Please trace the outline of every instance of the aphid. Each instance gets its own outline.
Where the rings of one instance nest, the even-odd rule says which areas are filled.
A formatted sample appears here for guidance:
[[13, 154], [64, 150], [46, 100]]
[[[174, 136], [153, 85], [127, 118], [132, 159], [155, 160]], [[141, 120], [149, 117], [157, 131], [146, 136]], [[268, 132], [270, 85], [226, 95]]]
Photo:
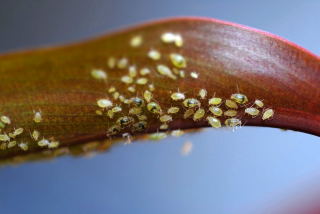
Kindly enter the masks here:
[[199, 73], [193, 72], [191, 72], [190, 75], [192, 78], [197, 79], [199, 77]]
[[61, 144], [57, 141], [52, 141], [48, 144], [48, 148], [52, 149], [55, 148], [56, 148]]
[[183, 119], [186, 119], [193, 115], [194, 113], [194, 109], [187, 109], [185, 112], [183, 117], [185, 118]]
[[107, 112], [107, 116], [111, 119], [113, 119], [114, 116], [114, 112], [112, 110], [108, 110]]
[[153, 96], [152, 94], [149, 90], [145, 90], [144, 93], [144, 99], [148, 102], [150, 102]]
[[260, 112], [258, 109], [251, 107], [250, 108], [246, 108], [245, 111], [245, 113], [250, 115], [253, 116], [257, 116]]
[[128, 65], [128, 59], [126, 58], [122, 58], [118, 60], [117, 65], [117, 66], [119, 69], [123, 69], [127, 67]]
[[134, 107], [129, 109], [129, 114], [136, 115], [138, 115], [142, 113], [142, 109], [138, 107]]
[[141, 35], [137, 35], [133, 37], [132, 37], [130, 41], [130, 46], [135, 48], [141, 46], [141, 45], [143, 41], [143, 39]]
[[180, 34], [176, 34], [169, 32], [167, 32], [161, 35], [161, 40], [165, 43], [173, 43], [178, 47], [182, 47], [183, 43], [183, 40]]
[[43, 139], [37, 142], [38, 146], [42, 147], [47, 146], [49, 145], [50, 141], [46, 139], [43, 138]]
[[18, 145], [23, 151], [27, 151], [29, 147], [28, 146], [26, 143], [21, 143]]
[[138, 120], [143, 121], [147, 120], [147, 116], [145, 115], [137, 115]]
[[168, 122], [172, 121], [172, 116], [168, 115], [164, 114], [166, 115], [163, 115], [159, 118], [161, 122]]
[[143, 78], [139, 78], [136, 80], [136, 84], [140, 85], [144, 85], [148, 83], [148, 79], [146, 78], [145, 78], [141, 77]]
[[165, 133], [160, 133], [162, 132], [158, 133], [154, 133], [149, 135], [149, 140], [161, 140], [167, 137], [167, 134]]
[[159, 127], [160, 130], [164, 130], [168, 129], [168, 124], [165, 123], [163, 124]]
[[178, 68], [185, 68], [187, 64], [186, 61], [186, 60], [182, 55], [174, 53], [170, 54], [170, 59], [173, 65], [177, 67]]
[[209, 124], [214, 128], [220, 128], [221, 127], [221, 123], [219, 119], [214, 117], [209, 116], [206, 118]]
[[238, 107], [237, 103], [232, 100], [228, 99], [225, 101], [225, 105], [229, 108], [236, 109], [238, 109]]
[[9, 141], [10, 139], [8, 135], [6, 134], [0, 134], [0, 141]]
[[224, 116], [231, 117], [235, 117], [237, 115], [237, 111], [235, 110], [228, 110], [224, 112]]
[[129, 125], [134, 122], [134, 119], [131, 117], [127, 116], [123, 116], [123, 117], [118, 118], [116, 122], [118, 126], [119, 125], [120, 127], [124, 127]]
[[203, 108], [199, 108], [194, 114], [193, 116], [193, 120], [196, 121], [204, 117], [205, 113], [205, 110]]
[[154, 91], [155, 89], [154, 85], [153, 84], [149, 84], [148, 87], [150, 91]]
[[225, 125], [229, 127], [232, 127], [241, 126], [242, 123], [241, 120], [240, 120], [236, 118], [230, 118], [226, 120], [225, 121]]
[[137, 71], [136, 66], [133, 65], [129, 66], [129, 70], [128, 68], [129, 72], [129, 76], [133, 78], [136, 77], [137, 73]]
[[10, 118], [7, 116], [1, 116], [1, 118], [0, 118], [3, 123], [6, 124], [10, 124], [11, 122]]
[[205, 99], [205, 98], [207, 95], [207, 90], [205, 89], [200, 89], [199, 92], [199, 94], [198, 94], [201, 99]]
[[119, 97], [120, 95], [120, 93], [116, 91], [116, 92], [113, 93], [113, 97], [116, 101]]
[[150, 74], [151, 72], [149, 68], [143, 68], [141, 69], [140, 70], [140, 74], [143, 76]]
[[111, 69], [115, 68], [116, 64], [116, 59], [113, 57], [109, 57], [107, 63], [108, 67]]
[[126, 84], [131, 84], [133, 82], [133, 78], [129, 76], [126, 75], [121, 77], [121, 81]]
[[161, 113], [161, 109], [160, 105], [154, 102], [151, 102], [147, 104], [147, 107], [148, 111], [149, 111], [155, 114], [159, 114]]
[[176, 77], [172, 72], [170, 68], [164, 65], [160, 65], [162, 64], [158, 65], [157, 64], [157, 69], [158, 73], [159, 73], [164, 76], [166, 76], [172, 79], [176, 79]]
[[171, 96], [172, 100], [176, 101], [180, 100], [184, 100], [185, 99], [185, 95], [184, 94], [179, 92], [174, 92], [176, 93], [172, 93]]
[[173, 114], [178, 113], [180, 109], [178, 108], [180, 107], [170, 107], [167, 111], [168, 114]]
[[188, 141], [187, 141], [182, 145], [181, 150], [181, 155], [186, 156], [190, 154], [192, 150], [193, 146], [192, 142]]
[[132, 99], [131, 97], [131, 102], [134, 106], [139, 107], [145, 106], [144, 105], [144, 100], [139, 97], [133, 97]]
[[120, 106], [116, 106], [112, 108], [112, 112], [115, 113], [123, 111], [122, 110], [122, 108]]
[[106, 72], [101, 69], [94, 69], [91, 71], [91, 75], [94, 79], [101, 80], [105, 80], [107, 79], [107, 75]]
[[134, 93], [136, 90], [134, 86], [131, 86], [127, 88], [128, 91]]
[[211, 106], [210, 105], [209, 110], [214, 116], [220, 116], [224, 113], [223, 112], [219, 107]]
[[121, 128], [119, 126], [115, 125], [113, 127], [112, 125], [109, 129], [108, 128], [107, 135], [114, 135], [120, 132], [121, 130]]
[[33, 119], [35, 123], [40, 123], [42, 120], [42, 116], [40, 112], [35, 112], [34, 115]]
[[108, 108], [113, 106], [113, 105], [112, 101], [111, 101], [107, 99], [101, 99], [97, 100], [97, 105], [101, 108]]
[[140, 121], [134, 124], [133, 125], [133, 131], [142, 131], [146, 129], [147, 125], [148, 124], [144, 121]]
[[184, 134], [185, 132], [181, 130], [173, 130], [171, 133], [172, 136], [177, 137], [178, 137]]
[[256, 99], [254, 102], [254, 103], [257, 107], [261, 108], [265, 105], [264, 104], [261, 100]]
[[96, 114], [101, 116], [102, 114], [103, 116], [103, 112], [100, 110], [96, 110], [95, 112]]
[[0, 146], [0, 150], [6, 150], [7, 148], [7, 144], [5, 143], [1, 143]]
[[116, 88], [112, 86], [112, 88], [111, 86], [108, 90], [109, 93], [112, 93], [116, 91]]
[[274, 114], [274, 110], [272, 109], [266, 109], [263, 114], [262, 119], [262, 120], [266, 120], [271, 118], [271, 116], [272, 118]]
[[237, 103], [242, 104], [244, 104], [248, 102], [248, 99], [246, 95], [238, 93], [233, 94], [231, 95], [231, 99]]
[[22, 128], [17, 128], [19, 129], [15, 129], [13, 133], [12, 132], [13, 136], [17, 136], [23, 133], [24, 129]]
[[189, 99], [185, 99], [183, 102], [184, 106], [188, 108], [192, 108], [198, 106], [202, 105], [201, 104], [197, 99], [193, 98], [188, 98]]
[[209, 105], [217, 105], [221, 104], [222, 100], [223, 99], [216, 97], [212, 97], [214, 98], [210, 98], [208, 102]]
[[7, 146], [9, 147], [7, 148], [11, 148], [15, 146], [16, 146], [17, 142], [15, 141], [10, 141]]
[[179, 71], [179, 75], [181, 78], [185, 78], [185, 72], [182, 70]]
[[36, 130], [34, 130], [31, 135], [33, 139], [37, 141], [40, 135], [40, 132]]
[[161, 55], [159, 51], [153, 49], [148, 52], [148, 57], [153, 60], [159, 60], [161, 57]]
[[5, 128], [5, 124], [1, 121], [0, 122], [0, 132], [2, 128]]

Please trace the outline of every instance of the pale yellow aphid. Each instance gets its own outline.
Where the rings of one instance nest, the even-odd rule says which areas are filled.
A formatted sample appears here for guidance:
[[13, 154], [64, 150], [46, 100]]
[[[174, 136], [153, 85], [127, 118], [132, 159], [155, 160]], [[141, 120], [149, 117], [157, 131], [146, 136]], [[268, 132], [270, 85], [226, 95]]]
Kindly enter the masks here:
[[142, 131], [146, 129], [147, 125], [148, 124], [144, 121], [140, 121], [134, 124], [133, 125], [133, 131]]
[[225, 105], [229, 108], [236, 109], [238, 109], [238, 107], [237, 103], [232, 100], [228, 99], [225, 101]]
[[172, 121], [172, 116], [168, 115], [164, 114], [166, 115], [163, 115], [159, 118], [161, 122], [168, 122]]
[[150, 91], [154, 91], [155, 89], [154, 85], [153, 84], [149, 84], [148, 87]]
[[264, 103], [260, 100], [256, 99], [254, 103], [257, 107], [262, 108], [264, 105]]
[[132, 65], [131, 66], [130, 65], [128, 69], [129, 73], [129, 76], [133, 78], [137, 76], [137, 71], [136, 66]]
[[162, 133], [155, 133], [151, 134], [147, 137], [149, 137], [149, 140], [161, 140], [167, 137], [167, 134], [165, 133], [160, 132]]
[[107, 99], [101, 99], [97, 100], [97, 105], [101, 108], [108, 108], [113, 106], [113, 105], [112, 101], [111, 101]]
[[193, 120], [196, 121], [204, 117], [205, 113], [205, 110], [203, 108], [199, 108], [194, 114], [193, 116]]
[[161, 65], [157, 65], [157, 69], [158, 73], [159, 73], [164, 76], [166, 76], [172, 79], [176, 79], [176, 77], [172, 72], [170, 68], [164, 65], [160, 64]]
[[122, 58], [120, 59], [119, 59], [117, 63], [117, 67], [120, 69], [123, 69], [127, 67], [128, 66], [128, 62], [129, 63], [127, 58]]
[[27, 151], [29, 147], [28, 146], [26, 143], [21, 143], [18, 145], [23, 151]]
[[153, 60], [159, 60], [161, 57], [161, 53], [159, 51], [152, 49], [148, 52], [148, 57]]
[[224, 112], [224, 116], [229, 117], [235, 117], [237, 115], [237, 111], [235, 110], [228, 110]]
[[108, 110], [107, 112], [107, 116], [111, 119], [113, 119], [114, 116], [114, 112], [112, 110]]
[[6, 134], [0, 134], [0, 141], [9, 141], [10, 139], [8, 135]]
[[242, 104], [244, 104], [248, 102], [248, 99], [246, 95], [238, 93], [233, 94], [231, 95], [231, 99], [237, 103]]
[[150, 102], [153, 96], [152, 94], [149, 90], [145, 90], [144, 93], [144, 99], [148, 102]]
[[174, 53], [170, 54], [170, 59], [173, 65], [178, 68], [185, 68], [187, 65], [186, 59], [181, 55], [179, 54]]
[[61, 144], [57, 141], [52, 141], [48, 144], [48, 148], [52, 149], [55, 148], [56, 148]]
[[195, 111], [193, 110], [195, 109], [187, 109], [185, 112], [183, 117], [185, 118], [183, 119], [186, 119], [193, 115]]
[[118, 126], [119, 125], [120, 127], [124, 127], [129, 125], [134, 122], [134, 119], [131, 117], [127, 116], [123, 116], [123, 117], [118, 118], [116, 122]]
[[10, 118], [7, 116], [1, 116], [0, 119], [4, 124], [10, 124], [11, 122]]
[[143, 121], [147, 120], [147, 116], [145, 115], [137, 115], [138, 120]]
[[141, 107], [144, 106], [144, 102], [145, 103], [143, 99], [139, 97], [135, 97], [131, 98], [131, 103], [137, 107]]
[[241, 120], [240, 120], [236, 118], [230, 118], [225, 120], [225, 125], [229, 127], [232, 127], [241, 126], [242, 123]]
[[188, 141], [187, 141], [182, 145], [181, 150], [181, 155], [186, 156], [190, 154], [192, 150], [193, 146], [192, 142]]
[[121, 128], [119, 126], [115, 125], [114, 125], [110, 127], [107, 132], [107, 135], [113, 135], [118, 133], [119, 131], [120, 133]]
[[187, 98], [189, 99], [185, 99], [183, 102], [184, 106], [188, 108], [191, 108], [196, 107], [201, 105], [201, 104], [197, 99], [193, 98]]
[[160, 105], [154, 102], [151, 102], [147, 104], [147, 107], [148, 111], [149, 111], [155, 114], [159, 114], [161, 113], [161, 109]]
[[205, 99], [207, 95], [207, 90], [205, 89], [200, 89], [198, 94], [201, 99]]
[[184, 134], [185, 132], [181, 130], [173, 130], [171, 133], [172, 136], [177, 137], [178, 137]]
[[134, 93], [136, 90], [137, 89], [133, 86], [131, 86], [127, 88], [128, 91], [132, 93]]
[[15, 141], [10, 141], [8, 144], [8, 148], [11, 148], [17, 145], [17, 142]]
[[274, 110], [272, 109], [266, 109], [263, 114], [262, 119], [262, 120], [266, 120], [272, 118], [274, 114]]
[[31, 135], [33, 139], [37, 141], [40, 135], [40, 132], [36, 130], [34, 130]]
[[141, 45], [143, 42], [143, 37], [140, 35], [135, 35], [137, 36], [133, 36], [130, 40], [130, 46], [135, 48], [141, 46]]
[[209, 109], [210, 112], [215, 116], [221, 116], [223, 113], [222, 109], [218, 107], [214, 106], [210, 106]]
[[120, 94], [117, 90], [116, 92], [113, 93], [113, 98], [116, 100], [119, 98]]
[[121, 82], [126, 83], [124, 84], [129, 84], [133, 83], [133, 78], [129, 76], [126, 75], [121, 77]]
[[167, 33], [163, 33], [161, 36], [161, 40], [165, 43], [174, 43], [176, 39], [176, 34], [169, 32], [165, 32]]
[[116, 91], [116, 88], [112, 86], [108, 89], [109, 94], [110, 93], [112, 93]]
[[190, 75], [192, 78], [197, 79], [199, 77], [199, 73], [195, 72], [191, 72]]
[[213, 97], [209, 99], [208, 104], [211, 105], [217, 105], [221, 104], [222, 100], [222, 99], [217, 97]]
[[116, 64], [116, 58], [112, 57], [109, 57], [107, 63], [108, 67], [111, 69], [115, 68]]
[[12, 134], [13, 137], [14, 135], [14, 137], [19, 135], [23, 133], [24, 129], [22, 128], [18, 128], [17, 130], [16, 128]]
[[103, 116], [103, 112], [100, 110], [96, 110], [95, 112], [96, 114], [101, 116], [102, 114]]
[[136, 84], [140, 85], [144, 85], [148, 83], [148, 79], [143, 77], [142, 78], [138, 78], [136, 81]]
[[180, 109], [178, 108], [180, 107], [170, 107], [167, 111], [168, 114], [173, 114], [178, 113]]
[[94, 79], [101, 80], [105, 80], [107, 79], [107, 75], [105, 71], [101, 69], [94, 69], [91, 71], [91, 75]]
[[36, 112], [35, 111], [34, 116], [33, 118], [34, 122], [39, 123], [42, 121], [42, 116], [40, 112]]
[[221, 127], [221, 123], [219, 119], [211, 116], [209, 116], [206, 118], [209, 124], [214, 128], [220, 128]]
[[0, 150], [6, 150], [7, 148], [7, 144], [5, 143], [1, 143], [0, 146]]
[[42, 147], [47, 146], [49, 145], [50, 141], [46, 139], [42, 138], [44, 139], [41, 139], [41, 140], [37, 142], [38, 146]]
[[138, 115], [142, 113], [142, 109], [139, 107], [134, 107], [129, 109], [129, 114], [136, 115]]
[[140, 70], [140, 74], [143, 76], [150, 74], [151, 72], [149, 68], [143, 68], [141, 69]]
[[179, 92], [176, 92], [171, 94], [171, 99], [175, 101], [182, 100], [186, 99], [185, 98], [185, 95], [184, 94]]
[[112, 112], [115, 113], [123, 111], [122, 110], [122, 108], [120, 106], [116, 106], [112, 108]]
[[257, 116], [260, 112], [258, 109], [251, 107], [250, 108], [246, 108], [245, 111], [245, 113], [250, 115], [253, 116]]
[[164, 123], [165, 124], [161, 124], [159, 128], [160, 130], [164, 130], [168, 129], [168, 124]]
[[185, 78], [185, 72], [182, 70], [179, 71], [179, 75], [181, 78]]
[[0, 122], [0, 132], [2, 128], [5, 128], [5, 124], [1, 121]]

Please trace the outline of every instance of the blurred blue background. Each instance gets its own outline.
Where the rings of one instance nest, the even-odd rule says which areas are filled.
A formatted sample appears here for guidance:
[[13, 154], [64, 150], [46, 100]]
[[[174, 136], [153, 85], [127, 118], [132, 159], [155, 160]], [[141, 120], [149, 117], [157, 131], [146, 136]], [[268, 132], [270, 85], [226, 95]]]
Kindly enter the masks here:
[[[146, 142], [128, 145], [119, 145], [112, 148], [110, 152], [89, 158], [79, 158], [65, 157], [49, 162], [31, 163], [13, 167], [0, 168], [0, 214], [51, 214], [55, 213], [80, 214], [92, 213], [97, 214], [144, 213], [165, 214], [174, 213], [229, 214], [270, 213], [284, 203], [290, 203], [291, 197], [295, 200], [306, 200], [304, 194], [299, 194], [309, 188], [312, 183], [320, 178], [320, 138], [311, 135], [290, 131], [282, 131], [278, 129], [246, 127], [233, 132], [229, 130], [213, 130], [209, 129], [197, 134], [188, 134], [178, 138], [170, 138], [156, 143]], [[246, 25], [274, 33], [292, 41], [320, 55], [320, 30], [319, 26], [320, 14], [320, 1], [271, 0], [267, 1], [168, 0], [155, 1], [149, 0], [58, 0], [54, 1], [46, 0], [1, 0], [0, 15], [0, 52], [76, 41], [98, 35], [108, 31], [155, 18], [186, 15], [213, 17]], [[193, 141], [193, 150], [189, 156], [181, 156], [180, 151], [185, 141]]]

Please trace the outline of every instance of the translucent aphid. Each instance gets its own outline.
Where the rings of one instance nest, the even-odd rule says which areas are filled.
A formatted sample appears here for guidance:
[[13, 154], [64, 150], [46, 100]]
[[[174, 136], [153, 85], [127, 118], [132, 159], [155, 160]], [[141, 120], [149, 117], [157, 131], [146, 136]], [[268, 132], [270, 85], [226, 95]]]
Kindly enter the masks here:
[[91, 75], [94, 79], [101, 80], [105, 80], [107, 79], [107, 75], [106, 72], [101, 69], [94, 69], [91, 71]]
[[225, 105], [229, 108], [234, 109], [238, 109], [238, 107], [237, 103], [232, 100], [228, 99], [225, 101]]
[[119, 126], [115, 125], [113, 127], [112, 125], [109, 129], [108, 128], [107, 135], [114, 135], [120, 132], [121, 130], [121, 128]]
[[31, 135], [32, 138], [37, 141], [40, 135], [40, 132], [36, 130], [34, 130]]
[[179, 70], [179, 75], [181, 78], [185, 78], [185, 72], [183, 70]]
[[134, 107], [129, 109], [129, 114], [136, 115], [138, 115], [142, 113], [142, 109], [139, 107]]
[[35, 123], [40, 123], [42, 120], [42, 116], [40, 112], [35, 112], [34, 115], [33, 119]]
[[246, 108], [245, 111], [245, 113], [250, 115], [253, 116], [257, 116], [260, 112], [258, 109], [251, 107], [250, 108]]
[[197, 99], [193, 98], [187, 98], [189, 99], [185, 99], [183, 102], [184, 106], [188, 108], [191, 108], [196, 107], [201, 105], [201, 104]]
[[212, 97], [214, 98], [210, 98], [208, 102], [209, 105], [217, 105], [221, 104], [222, 100], [223, 99], [216, 97]]
[[144, 99], [148, 102], [150, 102], [153, 96], [152, 94], [149, 90], [145, 90], [144, 93]]
[[199, 108], [194, 114], [193, 116], [193, 120], [195, 121], [199, 120], [204, 117], [205, 113], [205, 110], [203, 108]]
[[233, 94], [231, 95], [231, 99], [237, 103], [242, 104], [244, 104], [248, 102], [248, 99], [246, 95], [238, 93]]
[[229, 127], [232, 127], [241, 126], [242, 123], [241, 120], [240, 120], [236, 118], [230, 118], [225, 120], [225, 125]]
[[262, 108], [264, 105], [264, 103], [260, 100], [256, 99], [254, 102], [254, 103], [258, 108]]
[[120, 59], [119, 59], [117, 63], [117, 67], [120, 69], [123, 69], [127, 67], [128, 66], [128, 62], [129, 63], [127, 58], [122, 58]]
[[107, 99], [101, 99], [97, 100], [97, 105], [101, 108], [108, 108], [113, 106], [113, 105], [112, 101], [111, 101]]
[[0, 122], [0, 132], [2, 128], [5, 128], [5, 124], [1, 121]]
[[116, 88], [112, 86], [108, 89], [109, 94], [110, 93], [112, 93], [116, 91]]
[[124, 84], [129, 84], [133, 83], [133, 78], [129, 76], [126, 75], [121, 77], [121, 82], [126, 83]]
[[161, 122], [168, 122], [172, 121], [172, 116], [168, 115], [164, 114], [166, 115], [163, 115], [159, 118]]
[[171, 133], [172, 136], [177, 137], [178, 137], [184, 134], [185, 132], [181, 130], [173, 130]]
[[9, 117], [7, 116], [1, 116], [0, 119], [4, 124], [11, 124], [11, 121]]
[[123, 111], [122, 110], [122, 108], [120, 106], [116, 106], [112, 108], [112, 112], [115, 113]]
[[221, 123], [219, 119], [211, 116], [209, 116], [206, 118], [209, 124], [214, 128], [220, 128], [221, 127]]
[[114, 92], [112, 96], [113, 96], [114, 99], [117, 100], [119, 99], [120, 93], [116, 91], [117, 92]]
[[172, 72], [170, 68], [164, 65], [157, 65], [157, 69], [158, 73], [159, 73], [164, 76], [166, 76], [172, 79], [176, 79], [176, 77]]
[[140, 85], [144, 85], [148, 83], [148, 79], [143, 77], [142, 78], [138, 78], [136, 81], [136, 84]]
[[159, 114], [161, 113], [161, 109], [160, 105], [154, 102], [151, 102], [147, 104], [147, 107], [148, 111], [149, 111], [155, 114]]
[[274, 110], [272, 109], [266, 109], [263, 114], [262, 119], [262, 120], [266, 120], [272, 118], [274, 114]]
[[137, 36], [133, 36], [130, 40], [130, 46], [135, 48], [141, 46], [141, 45], [143, 41], [143, 39], [141, 35], [135, 35]]
[[0, 134], [0, 141], [9, 141], [10, 139], [8, 135], [6, 134]]
[[143, 121], [147, 120], [147, 116], [145, 115], [137, 115], [138, 120]]
[[137, 71], [136, 66], [132, 65], [131, 66], [130, 65], [128, 69], [129, 73], [129, 76], [133, 78], [137, 76]]
[[167, 134], [165, 133], [159, 132], [161, 133], [154, 133], [149, 135], [149, 140], [161, 140], [167, 137]]
[[48, 148], [52, 149], [56, 148], [61, 144], [57, 141], [52, 141], [48, 144]]
[[170, 32], [166, 32], [161, 35], [161, 38], [162, 42], [167, 43], [173, 43], [178, 47], [182, 47], [183, 43], [183, 40], [180, 34], [175, 34]]
[[153, 60], [159, 60], [161, 57], [161, 55], [159, 51], [153, 49], [148, 52], [148, 57]]
[[147, 125], [148, 124], [144, 121], [140, 121], [134, 124], [133, 125], [133, 131], [142, 131], [146, 129]]
[[178, 108], [180, 107], [170, 107], [167, 111], [168, 114], [173, 114], [178, 113], [180, 109]]
[[14, 138], [19, 135], [23, 133], [24, 129], [22, 128], [17, 128], [19, 129], [15, 129], [12, 133], [9, 133], [9, 136], [12, 138]]
[[168, 127], [168, 124], [164, 123], [165, 124], [161, 124], [159, 128], [160, 130], [164, 130], [168, 129], [169, 125]]
[[149, 68], [143, 68], [141, 69], [140, 70], [140, 74], [143, 76], [150, 74], [151, 72]]
[[195, 72], [191, 72], [190, 75], [192, 78], [197, 79], [199, 77], [199, 73]]
[[21, 143], [18, 145], [23, 151], [27, 151], [29, 147], [28, 146], [26, 143]]
[[171, 96], [172, 100], [176, 101], [180, 100], [184, 100], [185, 99], [185, 95], [184, 94], [179, 92], [174, 92], [176, 93], [172, 93]]
[[9, 148], [15, 147], [17, 144], [17, 142], [15, 141], [10, 141], [7, 146]]
[[128, 91], [134, 93], [136, 90], [134, 86], [131, 86], [127, 88]]
[[184, 114], [183, 118], [186, 119], [192, 116], [194, 113], [195, 112], [194, 109], [187, 109]]
[[118, 118], [116, 122], [120, 127], [124, 127], [129, 125], [134, 122], [134, 119], [131, 117], [127, 116], [123, 116], [123, 117]]
[[187, 65], [186, 60], [182, 55], [174, 53], [170, 54], [170, 59], [173, 65], [178, 68], [185, 68]]
[[149, 84], [148, 87], [150, 91], [154, 91], [155, 89], [154, 85], [153, 84]]
[[201, 99], [205, 99], [207, 95], [207, 90], [205, 89], [200, 89], [198, 94]]
[[111, 119], [113, 119], [114, 116], [114, 112], [112, 110], [108, 110], [107, 112], [107, 116]]
[[188, 141], [187, 141], [182, 145], [181, 150], [181, 155], [186, 156], [190, 154], [192, 150], [193, 146], [192, 142]]
[[37, 142], [38, 146], [42, 147], [47, 146], [49, 145], [50, 141], [46, 139], [42, 138], [44, 139], [41, 139], [41, 140]]
[[109, 57], [107, 63], [108, 67], [111, 69], [115, 68], [116, 64], [116, 58], [112, 57]]
[[144, 100], [142, 98], [138, 97], [133, 97], [132, 99], [131, 97], [131, 102], [134, 106], [139, 107], [145, 106], [144, 105]]
[[218, 107], [214, 106], [210, 106], [209, 109], [210, 112], [215, 116], [221, 116], [223, 113], [222, 109]]
[[224, 112], [224, 116], [229, 117], [235, 117], [237, 115], [237, 111], [235, 110], [228, 110]]

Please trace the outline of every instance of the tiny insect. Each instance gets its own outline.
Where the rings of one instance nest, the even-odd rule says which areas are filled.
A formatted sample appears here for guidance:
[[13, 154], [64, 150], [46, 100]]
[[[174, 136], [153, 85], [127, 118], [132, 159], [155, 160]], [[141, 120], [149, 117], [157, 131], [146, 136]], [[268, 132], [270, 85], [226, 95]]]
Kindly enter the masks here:
[[194, 114], [193, 116], [193, 120], [196, 121], [204, 117], [205, 113], [205, 110], [203, 108], [199, 108]]
[[217, 105], [221, 104], [222, 100], [222, 99], [217, 97], [213, 97], [209, 99], [208, 104], [211, 105]]
[[123, 117], [118, 118], [116, 122], [118, 126], [119, 125], [120, 127], [124, 127], [129, 125], [134, 122], [134, 119], [131, 117], [127, 116], [123, 116]]
[[112, 110], [108, 110], [107, 112], [107, 116], [111, 119], [113, 119], [114, 116], [114, 112]]
[[168, 124], [164, 123], [165, 124], [161, 124], [159, 128], [160, 130], [164, 130], [168, 129]]
[[116, 88], [112, 86], [112, 88], [111, 86], [108, 90], [109, 93], [112, 93], [116, 91]]
[[47, 146], [48, 146], [50, 142], [49, 140], [43, 138], [42, 140], [38, 141], [37, 145], [38, 143], [38, 146], [42, 147]]
[[170, 55], [170, 59], [173, 65], [178, 68], [185, 68], [187, 64], [186, 61], [186, 60], [182, 55], [174, 53], [173, 53], [171, 54]]
[[224, 116], [231, 117], [235, 117], [237, 115], [237, 111], [235, 110], [228, 110], [224, 112]]
[[117, 67], [120, 69], [123, 69], [127, 67], [128, 66], [128, 62], [129, 63], [127, 58], [122, 58], [120, 59], [119, 59], [117, 63]]
[[172, 116], [168, 115], [163, 115], [159, 118], [161, 122], [168, 122], [172, 121]]
[[112, 101], [111, 101], [107, 99], [101, 99], [97, 100], [97, 105], [101, 108], [108, 108], [113, 106], [113, 105]]
[[135, 35], [137, 36], [133, 36], [130, 41], [130, 46], [135, 48], [141, 46], [142, 42], [143, 44], [143, 39], [141, 35]]
[[11, 124], [11, 121], [9, 117], [7, 116], [1, 116], [1, 118], [0, 118], [3, 123], [6, 124]]
[[173, 130], [171, 133], [172, 136], [177, 137], [178, 137], [184, 134], [185, 132], [181, 130]]
[[101, 80], [105, 80], [107, 79], [107, 75], [106, 72], [101, 69], [94, 69], [91, 71], [91, 75], [94, 79]]
[[140, 74], [143, 76], [150, 74], [151, 72], [149, 68], [143, 68], [141, 69], [140, 70]]
[[159, 51], [153, 49], [148, 52], [148, 57], [153, 60], [159, 60], [161, 57], [161, 55]]
[[186, 99], [185, 98], [185, 95], [184, 94], [179, 92], [176, 92], [171, 94], [171, 99], [175, 101], [182, 100]]
[[202, 105], [201, 104], [197, 99], [193, 98], [188, 98], [189, 99], [185, 99], [183, 102], [184, 106], [188, 108], [192, 108], [198, 106]]
[[147, 116], [145, 115], [137, 115], [138, 120], [143, 121], [147, 120]]
[[137, 70], [135, 65], [131, 65], [131, 67], [130, 65], [128, 69], [129, 73], [129, 76], [133, 78], [136, 77], [137, 73]]
[[121, 130], [121, 128], [119, 126], [115, 125], [113, 127], [112, 125], [109, 129], [108, 128], [107, 135], [114, 135], [120, 132]]
[[158, 65], [157, 64], [157, 69], [158, 73], [159, 73], [164, 76], [166, 76], [172, 79], [176, 79], [176, 77], [172, 72], [170, 68], [164, 65], [160, 65], [162, 64]]
[[153, 96], [152, 94], [149, 90], [145, 90], [144, 93], [144, 99], [148, 102], [150, 102]]
[[23, 151], [27, 151], [29, 147], [28, 146], [26, 143], [21, 143], [18, 145]]
[[219, 119], [211, 116], [209, 116], [206, 118], [209, 124], [214, 128], [220, 128], [221, 127], [221, 123]]
[[133, 78], [129, 76], [125, 76], [127, 75], [121, 77], [121, 81], [126, 84], [130, 84], [133, 83]]
[[129, 114], [136, 115], [138, 115], [142, 113], [142, 109], [139, 107], [134, 107], [129, 109]]
[[142, 98], [138, 97], [133, 97], [132, 99], [131, 97], [131, 102], [134, 106], [139, 107], [145, 106], [144, 105], [144, 100]]
[[160, 114], [161, 112], [161, 108], [158, 104], [154, 102], [151, 102], [147, 104], [147, 107], [148, 111], [149, 111], [155, 114]]
[[170, 32], [166, 32], [161, 35], [161, 38], [162, 42], [167, 43], [173, 43], [178, 47], [182, 47], [183, 43], [183, 39], [180, 34], [175, 34]]
[[221, 108], [215, 106], [211, 106], [210, 105], [209, 110], [214, 116], [220, 116], [223, 114], [223, 110], [222, 112]]
[[113, 57], [109, 57], [107, 63], [108, 67], [111, 69], [115, 68], [116, 64], [116, 59]]
[[149, 135], [149, 140], [157, 140], [155, 141], [160, 140], [161, 140], [167, 137], [167, 134], [162, 132], [158, 133], [154, 133]]
[[34, 112], [34, 116], [33, 119], [35, 123], [40, 123], [42, 121], [42, 117], [41, 112]]
[[148, 83], [148, 79], [143, 77], [142, 78], [138, 78], [136, 81], [136, 84], [140, 85], [144, 85]]
[[225, 125], [229, 127], [232, 127], [241, 126], [242, 123], [241, 120], [240, 120], [236, 118], [230, 118], [225, 120]]
[[207, 95], [207, 90], [205, 89], [200, 89], [199, 94], [198, 94], [201, 99], [205, 99], [205, 98]]
[[190, 75], [192, 78], [197, 79], [199, 77], [199, 73], [193, 72], [191, 72]]
[[61, 144], [57, 141], [52, 141], [48, 144], [48, 148], [52, 149], [55, 148], [56, 148]]
[[263, 114], [262, 119], [262, 120], [266, 120], [272, 118], [274, 114], [274, 110], [272, 109], [266, 109]]
[[258, 109], [251, 107], [250, 108], [246, 108], [245, 111], [245, 113], [250, 115], [253, 116], [257, 116], [260, 112]]
[[238, 93], [233, 94], [231, 95], [231, 99], [237, 103], [242, 104], [244, 104], [248, 102], [248, 99], [246, 95]]
[[185, 112], [183, 117], [185, 118], [183, 119], [186, 119], [193, 115], [194, 113], [194, 109], [187, 109]]
[[10, 139], [8, 135], [6, 134], [0, 134], [0, 141], [9, 141]]
[[15, 129], [13, 133], [13, 136], [17, 136], [23, 133], [24, 129], [22, 128], [17, 128], [19, 129]]
[[134, 124], [133, 125], [133, 131], [142, 131], [146, 129], [147, 125], [148, 124], [144, 121], [140, 121]]
[[228, 99], [225, 101], [225, 105], [229, 108], [234, 109], [238, 109], [238, 107], [237, 103], [232, 100]]
[[40, 132], [36, 130], [34, 130], [31, 135], [32, 138], [37, 141], [40, 135]]
[[260, 100], [256, 99], [254, 103], [257, 107], [262, 108], [264, 105], [264, 103]]
[[7, 146], [9, 147], [7, 148], [11, 148], [16, 146], [17, 144], [17, 142], [15, 141], [10, 141]]
[[173, 114], [178, 113], [180, 109], [178, 108], [180, 107], [170, 107], [167, 111], [168, 114]]

